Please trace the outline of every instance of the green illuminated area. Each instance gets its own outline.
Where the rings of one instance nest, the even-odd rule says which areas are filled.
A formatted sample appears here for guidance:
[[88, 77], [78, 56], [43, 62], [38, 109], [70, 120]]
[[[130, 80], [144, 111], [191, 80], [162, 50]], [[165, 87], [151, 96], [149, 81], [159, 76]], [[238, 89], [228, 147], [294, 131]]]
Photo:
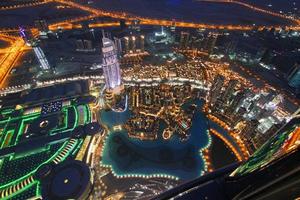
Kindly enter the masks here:
[[40, 108], [12, 109], [4, 109], [0, 111], [1, 115], [0, 124], [0, 199], [27, 199], [36, 196], [40, 196], [39, 181], [35, 179], [34, 174], [42, 164], [51, 163], [57, 164], [69, 157], [74, 158], [82, 145], [84, 138], [74, 139], [71, 138], [71, 133], [77, 126], [86, 124], [91, 122], [90, 108], [87, 104], [79, 105], [70, 101], [71, 103], [62, 106], [61, 110], [57, 112], [42, 114]]
[[298, 147], [299, 145], [299, 141], [300, 129], [300, 119], [296, 118], [291, 121], [288, 126], [287, 126], [275, 135], [249, 158], [246, 162], [235, 170], [232, 175], [235, 176], [235, 175], [239, 176], [248, 174], [270, 164], [272, 162], [282, 157]]

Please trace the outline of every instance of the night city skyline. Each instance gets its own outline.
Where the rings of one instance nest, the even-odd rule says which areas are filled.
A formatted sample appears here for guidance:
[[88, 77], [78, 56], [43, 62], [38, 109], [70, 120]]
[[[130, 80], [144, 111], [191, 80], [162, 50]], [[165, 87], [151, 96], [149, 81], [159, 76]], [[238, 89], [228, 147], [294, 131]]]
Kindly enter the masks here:
[[0, 8], [0, 199], [47, 199], [51, 200], [76, 199], [131, 200], [164, 199], [213, 199], [228, 200], [250, 199], [275, 200], [300, 198], [299, 169], [300, 159], [300, 1], [296, 0], [78, 0], [1, 0]]

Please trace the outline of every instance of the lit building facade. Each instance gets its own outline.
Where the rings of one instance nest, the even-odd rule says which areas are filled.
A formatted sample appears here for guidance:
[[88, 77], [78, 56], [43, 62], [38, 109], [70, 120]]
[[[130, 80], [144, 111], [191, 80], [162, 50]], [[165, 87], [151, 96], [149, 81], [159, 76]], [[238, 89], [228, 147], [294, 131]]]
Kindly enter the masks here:
[[102, 39], [103, 45], [102, 51], [103, 55], [103, 71], [105, 79], [106, 87], [106, 89], [113, 92], [114, 93], [119, 93], [120, 88], [121, 84], [121, 76], [119, 63], [118, 61], [117, 54], [113, 41], [105, 37]]
[[41, 48], [37, 46], [33, 46], [33, 49], [38, 60], [40, 64], [40, 67], [44, 70], [49, 70], [50, 68], [50, 64], [49, 66], [48, 60], [47, 60], [45, 55]]
[[225, 91], [223, 95], [223, 100], [226, 105], [228, 102], [232, 97], [235, 90], [235, 88], [238, 82], [237, 80], [230, 80]]
[[190, 34], [188, 32], [184, 32], [182, 31], [180, 36], [180, 40], [179, 47], [180, 49], [184, 49], [188, 47], [189, 40]]
[[288, 79], [289, 82], [288, 83], [291, 87], [296, 88], [300, 88], [300, 66], [299, 64], [295, 64], [295, 65], [289, 74]]
[[218, 98], [223, 86], [225, 79], [223, 76], [219, 75], [218, 74], [216, 78], [215, 78], [211, 88], [210, 95], [210, 101], [211, 105], [214, 105], [216, 103], [217, 99]]

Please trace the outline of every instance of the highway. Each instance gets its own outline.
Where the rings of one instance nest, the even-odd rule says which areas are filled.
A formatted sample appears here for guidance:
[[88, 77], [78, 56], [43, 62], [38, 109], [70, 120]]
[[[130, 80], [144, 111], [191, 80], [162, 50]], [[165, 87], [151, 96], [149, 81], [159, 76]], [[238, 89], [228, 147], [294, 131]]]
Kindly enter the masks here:
[[5, 6], [0, 7], [0, 11], [3, 10], [9, 10], [22, 8], [31, 7], [37, 6], [51, 2], [53, 1], [51, 0], [41, 0], [43, 1], [28, 3], [23, 3], [23, 4], [21, 3], [17, 5]]
[[25, 46], [25, 44], [22, 38], [18, 38], [11, 46], [9, 52], [4, 55], [1, 60], [0, 63], [1, 68], [0, 69], [0, 88], [3, 88], [6, 78], [13, 67], [15, 62], [17, 62], [23, 47]]

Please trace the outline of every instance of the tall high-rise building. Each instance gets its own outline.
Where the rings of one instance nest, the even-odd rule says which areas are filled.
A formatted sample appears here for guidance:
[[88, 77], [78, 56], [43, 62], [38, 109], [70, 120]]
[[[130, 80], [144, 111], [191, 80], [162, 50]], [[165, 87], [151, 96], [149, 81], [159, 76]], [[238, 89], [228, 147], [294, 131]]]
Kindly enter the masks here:
[[83, 40], [84, 45], [85, 49], [90, 50], [94, 49], [93, 48], [92, 41], [90, 40]]
[[214, 105], [216, 102], [219, 96], [223, 86], [225, 78], [221, 75], [217, 75], [215, 78], [210, 91], [210, 101], [211, 105]]
[[300, 88], [300, 64], [295, 64], [288, 74], [287, 78], [288, 82], [289, 85], [294, 88]]
[[84, 47], [83, 40], [81, 39], [77, 39], [75, 43], [76, 45], [76, 51], [84, 49]]
[[235, 51], [238, 44], [238, 39], [232, 39], [232, 40], [226, 43], [225, 46], [225, 52], [228, 54], [233, 54]]
[[230, 80], [222, 97], [224, 103], [227, 105], [229, 101], [233, 95], [233, 94], [235, 90], [235, 88], [238, 82], [237, 80]]
[[245, 90], [240, 92], [239, 92], [236, 94], [231, 102], [229, 107], [228, 110], [229, 113], [234, 113], [238, 111], [239, 105], [240, 107], [242, 103], [246, 97], [246, 92]]
[[33, 49], [38, 60], [40, 64], [40, 67], [44, 70], [49, 70], [50, 68], [50, 66], [47, 59], [46, 59], [45, 55], [43, 51], [38, 45], [34, 45], [33, 48]]
[[144, 52], [145, 50], [145, 37], [146, 36], [142, 35], [140, 37], [140, 48], [141, 52]]
[[204, 48], [204, 50], [208, 52], [210, 54], [212, 54], [218, 37], [218, 34], [216, 33], [210, 32], [208, 35], [203, 48]]
[[131, 48], [134, 54], [136, 51], [136, 38], [137, 37], [133, 36], [131, 38]]
[[275, 135], [278, 130], [284, 125], [284, 122], [280, 123], [273, 124], [265, 133], [257, 133], [254, 139], [255, 143], [255, 145], [256, 149], [257, 149], [263, 145], [266, 141], [274, 135]]
[[124, 44], [125, 50], [125, 54], [129, 53], [130, 49], [129, 44], [130, 42], [129, 37], [124, 37], [125, 42], [124, 40], [125, 46]]
[[104, 36], [102, 40], [103, 46], [102, 50], [103, 56], [103, 69], [105, 80], [106, 85], [106, 89], [113, 92], [114, 93], [118, 93], [120, 92], [121, 80], [120, 68], [119, 64], [116, 50], [113, 41], [105, 37]]
[[80, 51], [87, 52], [95, 51], [97, 49], [93, 48], [93, 47], [92, 41], [91, 40], [81, 39], [77, 39], [75, 42], [76, 47], [76, 51]]
[[122, 40], [120, 38], [114, 37], [114, 42], [117, 52], [118, 56], [121, 56], [122, 54], [123, 49], [122, 48]]
[[35, 54], [40, 64], [40, 67], [44, 70], [49, 70], [50, 68], [49, 62], [48, 61], [42, 49], [41, 49], [33, 38], [31, 34], [24, 29], [25, 28], [20, 27], [19, 30], [20, 35], [28, 46], [32, 46]]
[[247, 147], [247, 148], [251, 154], [255, 149], [255, 146], [253, 145], [254, 141], [253, 142], [254, 137], [257, 133], [257, 130], [256, 130], [259, 124], [259, 121], [257, 120], [250, 120], [252, 121], [248, 121], [246, 125], [242, 130], [240, 134], [241, 134], [242, 139], [247, 143], [245, 143]]
[[188, 47], [188, 45], [190, 34], [187, 32], [182, 31], [180, 36], [180, 40], [179, 47], [180, 49], [184, 49]]

